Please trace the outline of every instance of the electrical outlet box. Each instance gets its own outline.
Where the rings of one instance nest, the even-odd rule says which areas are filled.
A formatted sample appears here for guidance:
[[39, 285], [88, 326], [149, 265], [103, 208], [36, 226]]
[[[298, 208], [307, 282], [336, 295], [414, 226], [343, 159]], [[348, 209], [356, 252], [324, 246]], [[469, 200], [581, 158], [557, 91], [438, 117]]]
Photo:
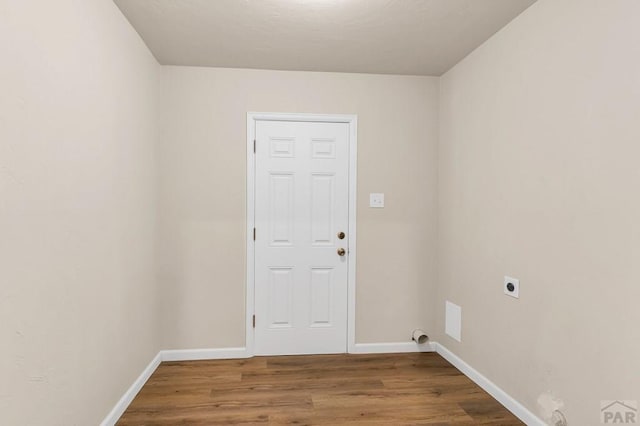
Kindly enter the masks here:
[[519, 290], [520, 284], [519, 280], [511, 277], [505, 276], [504, 278], [504, 282], [503, 286], [504, 292], [507, 295], [515, 298], [519, 298]]

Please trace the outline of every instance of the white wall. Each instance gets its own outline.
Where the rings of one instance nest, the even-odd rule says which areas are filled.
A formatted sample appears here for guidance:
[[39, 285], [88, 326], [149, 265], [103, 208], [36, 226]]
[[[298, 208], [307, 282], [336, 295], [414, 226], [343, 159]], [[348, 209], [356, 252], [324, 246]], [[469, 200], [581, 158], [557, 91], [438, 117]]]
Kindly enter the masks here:
[[[540, 394], [551, 391], [563, 400], [570, 425], [599, 425], [600, 399], [640, 399], [640, 340], [637, 327], [640, 322], [640, 196], [640, 42], [640, 2], [633, 0], [541, 0], [441, 78], [439, 162], [439, 319], [443, 319], [444, 301], [449, 300], [462, 306], [463, 318], [462, 344], [440, 333], [437, 339], [532, 410], [541, 414], [536, 402]], [[502, 278], [507, 274], [521, 279], [521, 299], [515, 300], [502, 295]]]
[[[390, 342], [409, 341], [411, 331], [418, 326], [431, 331], [435, 325], [434, 310], [429, 308], [435, 289], [436, 141], [437, 133], [437, 78], [419, 77], [175, 67], [163, 67], [160, 158], [161, 180], [160, 212], [161, 232], [159, 244], [163, 347], [180, 349], [244, 346], [246, 197], [246, 115], [248, 111], [358, 114], [358, 240], [356, 332], [357, 342]], [[385, 209], [368, 209], [369, 192], [385, 192]]]
[[159, 349], [156, 327], [156, 296], [154, 255], [156, 171], [155, 166], [157, 63], [111, 0], [0, 1], [0, 204], [0, 425], [89, 425], [98, 424]]

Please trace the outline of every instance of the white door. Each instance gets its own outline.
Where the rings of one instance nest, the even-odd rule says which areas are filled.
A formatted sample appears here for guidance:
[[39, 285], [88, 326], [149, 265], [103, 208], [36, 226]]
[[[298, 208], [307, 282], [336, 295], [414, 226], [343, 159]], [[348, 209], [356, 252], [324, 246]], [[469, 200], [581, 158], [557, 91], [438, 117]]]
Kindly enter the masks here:
[[348, 212], [349, 123], [274, 121], [256, 121], [255, 227], [255, 337], [254, 346], [256, 355], [343, 353], [347, 351]]

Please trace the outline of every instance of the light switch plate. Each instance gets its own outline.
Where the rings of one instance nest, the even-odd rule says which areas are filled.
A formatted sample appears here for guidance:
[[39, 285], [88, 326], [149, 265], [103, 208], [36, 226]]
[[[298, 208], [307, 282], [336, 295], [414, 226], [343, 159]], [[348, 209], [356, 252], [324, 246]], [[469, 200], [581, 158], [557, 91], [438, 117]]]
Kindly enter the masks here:
[[384, 193], [370, 193], [370, 207], [373, 208], [383, 208], [384, 206]]

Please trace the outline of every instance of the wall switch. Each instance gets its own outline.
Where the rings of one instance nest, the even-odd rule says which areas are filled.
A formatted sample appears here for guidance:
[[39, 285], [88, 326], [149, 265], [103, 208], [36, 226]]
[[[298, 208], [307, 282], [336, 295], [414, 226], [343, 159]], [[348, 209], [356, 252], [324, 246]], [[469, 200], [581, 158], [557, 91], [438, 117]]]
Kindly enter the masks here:
[[516, 298], [519, 298], [519, 280], [511, 277], [505, 276], [503, 285], [504, 293], [509, 296]]
[[383, 208], [384, 206], [384, 193], [370, 193], [370, 207], [373, 208]]

